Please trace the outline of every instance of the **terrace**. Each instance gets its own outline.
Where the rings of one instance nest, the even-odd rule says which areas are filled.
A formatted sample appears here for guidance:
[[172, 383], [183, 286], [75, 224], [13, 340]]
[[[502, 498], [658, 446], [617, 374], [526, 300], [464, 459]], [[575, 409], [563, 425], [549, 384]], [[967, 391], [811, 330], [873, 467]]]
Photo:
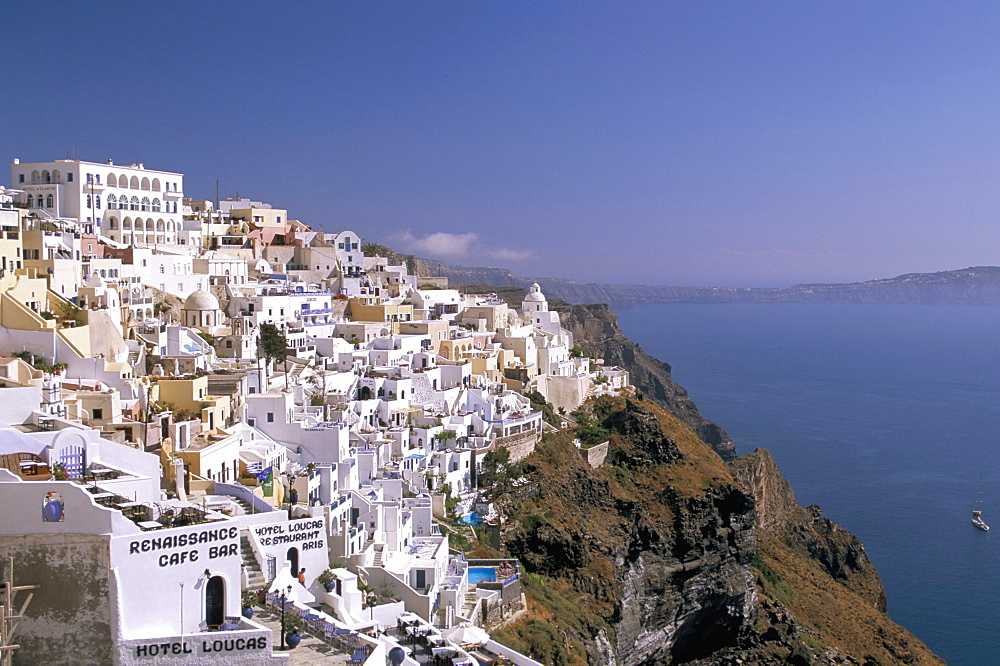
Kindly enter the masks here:
[[119, 511], [141, 529], [147, 531], [217, 522], [226, 518], [205, 508], [179, 501], [137, 502], [95, 484], [86, 488], [98, 505]]

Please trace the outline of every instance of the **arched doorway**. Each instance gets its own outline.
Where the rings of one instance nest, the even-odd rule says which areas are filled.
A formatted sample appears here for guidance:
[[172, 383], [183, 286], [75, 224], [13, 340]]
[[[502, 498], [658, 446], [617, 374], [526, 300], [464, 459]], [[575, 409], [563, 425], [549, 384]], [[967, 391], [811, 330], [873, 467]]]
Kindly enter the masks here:
[[224, 579], [220, 576], [213, 576], [208, 581], [206, 586], [205, 609], [206, 624], [209, 626], [221, 626], [225, 620], [225, 586]]
[[290, 564], [291, 573], [293, 577], [297, 576], [299, 571], [299, 553], [297, 547], [290, 547], [287, 552], [286, 559]]

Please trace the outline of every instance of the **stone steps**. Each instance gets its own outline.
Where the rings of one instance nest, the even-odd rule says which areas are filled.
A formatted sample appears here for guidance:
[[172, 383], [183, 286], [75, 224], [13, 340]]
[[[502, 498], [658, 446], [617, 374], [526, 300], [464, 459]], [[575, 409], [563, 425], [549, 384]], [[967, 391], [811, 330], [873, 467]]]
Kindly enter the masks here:
[[258, 564], [252, 547], [250, 543], [248, 534], [245, 532], [241, 534], [241, 558], [247, 574], [248, 580], [248, 589], [255, 591], [266, 587], [267, 582], [264, 575], [261, 571]]
[[229, 496], [229, 500], [230, 499], [242, 507], [247, 515], [255, 513], [253, 506], [251, 503], [241, 498], [234, 496]]

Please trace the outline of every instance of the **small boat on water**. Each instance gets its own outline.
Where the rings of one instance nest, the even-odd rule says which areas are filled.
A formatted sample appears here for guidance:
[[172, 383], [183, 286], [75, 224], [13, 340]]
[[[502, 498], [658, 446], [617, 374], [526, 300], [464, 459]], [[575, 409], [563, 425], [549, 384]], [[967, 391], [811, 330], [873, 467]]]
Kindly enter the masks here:
[[973, 525], [977, 528], [984, 531], [989, 531], [989, 527], [982, 519], [982, 511], [978, 510], [974, 510], [972, 520]]

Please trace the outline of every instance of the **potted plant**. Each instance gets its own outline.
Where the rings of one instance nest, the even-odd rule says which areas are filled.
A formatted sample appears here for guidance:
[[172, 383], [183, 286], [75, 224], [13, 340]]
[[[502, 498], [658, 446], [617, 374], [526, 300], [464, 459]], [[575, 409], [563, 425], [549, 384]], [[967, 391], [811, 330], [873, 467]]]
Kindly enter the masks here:
[[325, 589], [328, 593], [332, 591], [335, 585], [336, 579], [331, 568], [326, 568], [317, 578], [318, 582], [323, 585]]
[[243, 607], [242, 614], [245, 618], [249, 619], [253, 617], [254, 613], [253, 607], [257, 600], [257, 594], [250, 590], [243, 590], [241, 594], [242, 604]]
[[282, 624], [285, 634], [285, 643], [291, 649], [296, 647], [301, 642], [301, 636], [300, 632], [303, 627], [302, 621], [299, 615], [294, 612], [285, 612], [282, 619]]

